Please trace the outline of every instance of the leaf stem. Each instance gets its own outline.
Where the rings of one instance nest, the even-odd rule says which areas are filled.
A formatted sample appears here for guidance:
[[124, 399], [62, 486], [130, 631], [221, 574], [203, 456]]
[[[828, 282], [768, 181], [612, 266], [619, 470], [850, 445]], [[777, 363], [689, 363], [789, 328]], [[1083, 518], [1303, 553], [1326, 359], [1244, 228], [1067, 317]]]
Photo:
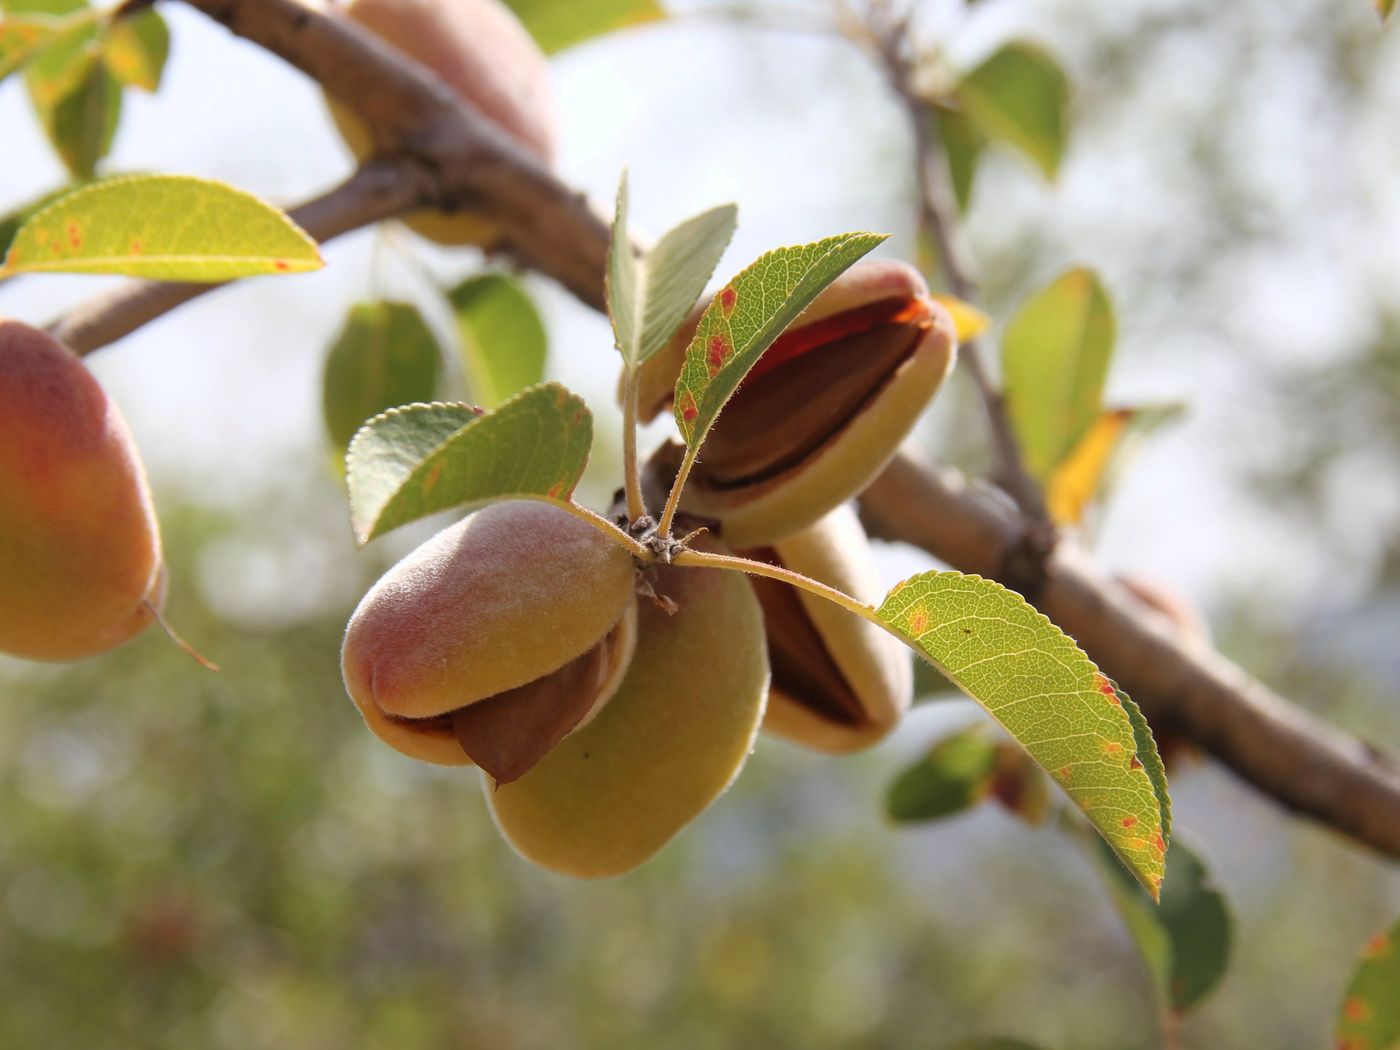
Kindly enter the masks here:
[[783, 567], [739, 557], [715, 554], [687, 549], [675, 555], [671, 563], [683, 566], [716, 568], [743, 572], [784, 582], [830, 601], [855, 614], [888, 629], [878, 618], [873, 607], [861, 602], [839, 590]]
[[602, 532], [610, 539], [627, 549], [633, 556], [648, 561], [654, 560], [655, 554], [617, 525], [595, 512], [572, 501], [572, 500], [555, 502], [551, 501], [553, 505], [557, 506]]
[[629, 364], [624, 373], [623, 420], [623, 453], [624, 481], [628, 518], [634, 522], [645, 516], [647, 512], [640, 482], [640, 473], [637, 454], [637, 422], [639, 391], [639, 370]]
[[685, 483], [698, 455], [698, 448], [688, 448], [679, 467], [666, 502], [664, 510], [658, 526], [658, 535], [662, 540], [669, 539], [673, 521]]

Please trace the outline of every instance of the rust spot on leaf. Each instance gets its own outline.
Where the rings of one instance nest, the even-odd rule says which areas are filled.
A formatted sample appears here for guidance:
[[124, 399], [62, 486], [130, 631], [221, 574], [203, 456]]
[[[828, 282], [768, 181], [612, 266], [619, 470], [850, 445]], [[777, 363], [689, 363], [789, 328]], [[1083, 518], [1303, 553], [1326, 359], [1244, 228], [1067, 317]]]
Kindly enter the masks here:
[[1114, 741], [1103, 741], [1102, 745], [1102, 750], [1106, 755], [1115, 756], [1122, 754], [1124, 750], [1122, 745]]
[[1130, 764], [1130, 768], [1134, 770], [1140, 770], [1144, 769], [1144, 765], [1136, 754], [1134, 754], [1131, 759]]
[[729, 317], [734, 311], [737, 301], [737, 291], [731, 286], [723, 289], [719, 295], [722, 311], [725, 317]]
[[1138, 820], [1135, 816], [1129, 815], [1121, 819], [1121, 824], [1125, 829], [1129, 829], [1137, 825]]
[[1096, 685], [1099, 691], [1110, 698], [1115, 704], [1121, 704], [1117, 697], [1116, 691], [1111, 681], [1105, 675], [1099, 674], [1096, 677]]
[[706, 359], [707, 369], [711, 379], [722, 369], [730, 354], [732, 349], [728, 339], [722, 334], [715, 334], [710, 337], [707, 343]]
[[921, 606], [917, 606], [909, 613], [909, 625], [910, 633], [916, 636], [921, 635], [926, 630], [929, 620], [929, 616], [927, 610]]
[[1370, 1004], [1359, 996], [1350, 996], [1344, 1002], [1342, 1008], [1343, 1015], [1349, 1020], [1355, 1022], [1363, 1022], [1370, 1019], [1372, 1015], [1372, 1009]]
[[445, 469], [445, 463], [440, 460], [432, 466], [422, 482], [421, 489], [424, 496], [428, 496], [440, 480]]
[[275, 259], [272, 264], [275, 269], [279, 271], [285, 272], [290, 269], [290, 264], [285, 260]]
[[1055, 771], [1056, 778], [1060, 780], [1068, 780], [1071, 775], [1071, 768], [1067, 766], [1061, 767]]
[[687, 392], [682, 401], [682, 417], [687, 422], [693, 422], [698, 416], [698, 410], [693, 395]]
[[82, 243], [81, 231], [78, 223], [70, 221], [66, 228], [68, 242], [74, 249], [78, 249]]
[[1388, 937], [1384, 934], [1376, 934], [1369, 939], [1364, 950], [1364, 956], [1368, 958], [1376, 958], [1387, 954], [1391, 946]]
[[1165, 854], [1166, 850], [1166, 846], [1163, 838], [1160, 832], [1155, 834], [1152, 844], [1158, 853]]
[[144, 247], [143, 242], [138, 238], [132, 237], [130, 244], [130, 250], [133, 255], [138, 255], [142, 254]]

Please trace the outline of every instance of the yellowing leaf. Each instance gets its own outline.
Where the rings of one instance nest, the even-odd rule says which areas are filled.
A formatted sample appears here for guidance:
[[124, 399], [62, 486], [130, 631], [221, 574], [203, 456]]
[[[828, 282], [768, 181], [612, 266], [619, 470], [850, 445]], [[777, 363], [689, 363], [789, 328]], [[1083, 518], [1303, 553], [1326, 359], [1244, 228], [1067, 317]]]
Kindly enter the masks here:
[[116, 19], [102, 36], [101, 43], [102, 59], [107, 68], [120, 83], [150, 92], [158, 90], [170, 48], [170, 34], [165, 22], [154, 9], [147, 9], [137, 14]]
[[1170, 810], [1160, 760], [1144, 721], [1129, 698], [1120, 693], [1070, 638], [1018, 595], [991, 581], [954, 572], [927, 572], [896, 586], [875, 613], [878, 619], [987, 710], [1077, 804], [1131, 872], [1156, 897], [1160, 890], [1170, 829]]
[[298, 273], [319, 269], [324, 265], [316, 243], [279, 210], [248, 193], [216, 181], [185, 176], [145, 175], [117, 177], [98, 181], [66, 195], [32, 216], [15, 235], [0, 271], [0, 277], [23, 273], [53, 272], [120, 274], [164, 280], [219, 282], [255, 275]]
[[1115, 325], [1111, 304], [1095, 273], [1083, 268], [1069, 271], [1032, 296], [1009, 321], [1003, 338], [1001, 352], [1007, 411], [1022, 448], [1025, 464], [1034, 477], [1043, 482], [1091, 427], [1100, 413], [1102, 392], [1115, 341]]
[[964, 343], [975, 338], [985, 331], [991, 325], [991, 318], [973, 305], [951, 294], [935, 293], [930, 297], [948, 311], [954, 323], [958, 341]]
[[1099, 499], [1134, 441], [1183, 410], [1179, 404], [1135, 408], [1122, 408], [1103, 411], [1095, 423], [1054, 470], [1047, 485], [1046, 494], [1047, 507], [1053, 519], [1062, 524], [1080, 524], [1088, 505]]

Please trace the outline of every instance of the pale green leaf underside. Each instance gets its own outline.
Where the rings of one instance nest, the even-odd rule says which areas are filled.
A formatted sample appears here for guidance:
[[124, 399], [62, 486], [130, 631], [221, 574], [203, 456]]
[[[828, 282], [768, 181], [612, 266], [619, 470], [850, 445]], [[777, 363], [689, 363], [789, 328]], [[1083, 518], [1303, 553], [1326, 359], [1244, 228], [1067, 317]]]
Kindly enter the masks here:
[[542, 50], [551, 54], [612, 31], [665, 18], [665, 12], [656, 0], [511, 0], [507, 0], [508, 5], [527, 28]]
[[1349, 983], [1342, 1001], [1338, 1020], [1336, 1046], [1341, 1050], [1400, 1050], [1400, 957], [1400, 921], [1386, 931], [1375, 934], [1363, 949], [1360, 962]]
[[663, 348], [694, 306], [729, 243], [737, 223], [737, 208], [733, 204], [716, 207], [689, 219], [667, 233], [654, 247], [639, 258], [632, 250], [628, 233], [628, 202], [627, 181], [624, 173], [619, 189], [609, 257], [608, 300], [618, 348], [628, 366], [637, 367]]
[[969, 118], [985, 134], [1016, 147], [1034, 161], [1048, 179], [1053, 179], [1057, 172], [1067, 137], [1066, 115], [1069, 92], [1068, 80], [1056, 61], [1040, 49], [1021, 43], [1011, 43], [999, 50], [965, 77], [957, 88], [957, 96]]
[[1082, 268], [1067, 272], [1027, 300], [1008, 323], [1001, 346], [1007, 411], [1022, 448], [1027, 468], [1038, 480], [1045, 481], [1099, 417], [1103, 389], [1115, 342], [1115, 324], [1111, 304], [1095, 273]]
[[692, 451], [698, 448], [727, 400], [770, 345], [834, 279], [885, 239], [886, 234], [846, 233], [808, 244], [771, 250], [741, 272], [716, 295], [702, 316], [675, 387], [675, 418], [683, 439]]
[[107, 178], [70, 193], [32, 216], [15, 235], [0, 275], [45, 272], [120, 274], [162, 280], [220, 282], [250, 276], [313, 271], [324, 266], [317, 245], [281, 211], [246, 192], [213, 180], [185, 176], [145, 175]]
[[967, 694], [980, 703], [1052, 777], [1081, 809], [1137, 878], [1156, 895], [1163, 875], [1166, 846], [1165, 818], [1130, 718], [1113, 687], [1074, 643], [1020, 596], [989, 580], [952, 572], [928, 572], [912, 578], [892, 590], [875, 614], [885, 625], [932, 662]]
[[484, 274], [464, 281], [447, 294], [452, 308], [472, 398], [487, 408], [494, 407], [523, 390], [543, 380], [548, 347], [548, 336], [533, 299], [521, 283], [503, 274]]
[[352, 440], [347, 459], [352, 527], [358, 541], [363, 544], [401, 525], [454, 507], [472, 507], [502, 499], [531, 498], [567, 503], [587, 463], [592, 437], [592, 418], [582, 400], [557, 383], [546, 383], [525, 391], [488, 414], [462, 404], [411, 405], [389, 411], [366, 424]]

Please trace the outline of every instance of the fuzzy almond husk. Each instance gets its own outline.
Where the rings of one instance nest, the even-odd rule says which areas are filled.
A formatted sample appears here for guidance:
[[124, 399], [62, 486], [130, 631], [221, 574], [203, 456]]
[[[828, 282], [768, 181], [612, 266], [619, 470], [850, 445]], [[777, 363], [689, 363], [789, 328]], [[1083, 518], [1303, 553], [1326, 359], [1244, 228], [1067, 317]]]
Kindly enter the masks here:
[[17, 321], [0, 320], [0, 651], [31, 660], [70, 661], [106, 651], [132, 638], [150, 624], [165, 600], [165, 576], [158, 525], [144, 469], [124, 419], [86, 367], [66, 347], [43, 332]]
[[[869, 622], [825, 600], [776, 581], [754, 578], [764, 609], [773, 678], [764, 730], [794, 742], [825, 753], [847, 753], [874, 745], [894, 728], [912, 703], [913, 677], [910, 651], [895, 638]], [[869, 542], [853, 508], [844, 504], [813, 525], [768, 548], [741, 552], [748, 557], [781, 565], [869, 603], [878, 603], [882, 592], [871, 558]]]
[[[522, 856], [551, 870], [579, 877], [610, 877], [632, 870], [656, 853], [730, 785], [750, 752], [762, 719], [770, 679], [760, 608], [744, 576], [730, 571], [655, 565], [654, 590], [674, 602], [678, 610], [671, 616], [651, 600], [639, 602], [638, 644], [630, 668], [616, 694], [588, 727], [572, 734], [515, 783], [498, 786], [484, 776], [492, 811], [500, 830]], [[701, 549], [722, 550], [718, 543], [700, 540]]]
[[[634, 565], [628, 552], [566, 512], [541, 502], [513, 501], [486, 507], [434, 536], [396, 565], [370, 590], [351, 617], [342, 651], [342, 669], [347, 689], [373, 731], [394, 748], [426, 761], [454, 765], [471, 764], [453, 728], [452, 712], [515, 692], [501, 707], [516, 709], [494, 724], [499, 732], [521, 733], [524, 725], [547, 726], [556, 719], [539, 704], [552, 705], [548, 687], [538, 683], [603, 644], [609, 659], [588, 684], [599, 691], [580, 717], [585, 722], [621, 680], [635, 639]], [[519, 691], [535, 685], [533, 703]]]

